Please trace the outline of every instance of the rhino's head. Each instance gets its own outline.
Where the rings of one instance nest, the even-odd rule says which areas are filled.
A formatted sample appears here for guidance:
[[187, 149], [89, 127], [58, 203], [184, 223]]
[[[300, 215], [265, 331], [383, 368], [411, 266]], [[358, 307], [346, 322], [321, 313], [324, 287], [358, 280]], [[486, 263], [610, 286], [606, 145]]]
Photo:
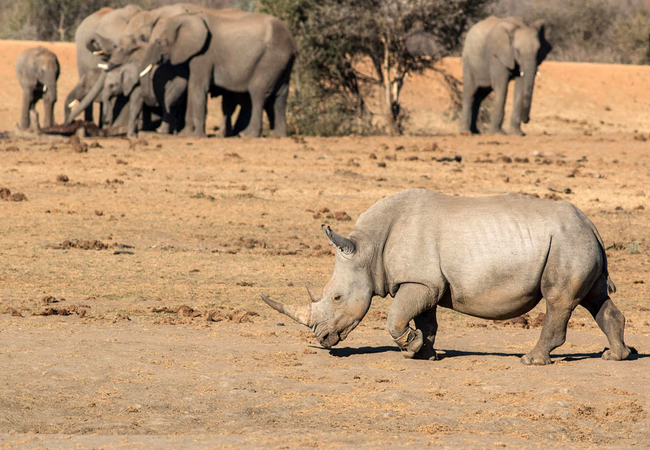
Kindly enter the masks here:
[[369, 309], [374, 290], [370, 266], [371, 255], [368, 249], [363, 249], [356, 240], [342, 237], [328, 227], [322, 226], [330, 242], [337, 247], [333, 277], [326, 286], [320, 298], [314, 298], [308, 288], [311, 304], [297, 307], [278, 303], [261, 294], [262, 299], [273, 308], [298, 322], [311, 328], [321, 345], [326, 348], [330, 348], [346, 338], [351, 331], [358, 325]]

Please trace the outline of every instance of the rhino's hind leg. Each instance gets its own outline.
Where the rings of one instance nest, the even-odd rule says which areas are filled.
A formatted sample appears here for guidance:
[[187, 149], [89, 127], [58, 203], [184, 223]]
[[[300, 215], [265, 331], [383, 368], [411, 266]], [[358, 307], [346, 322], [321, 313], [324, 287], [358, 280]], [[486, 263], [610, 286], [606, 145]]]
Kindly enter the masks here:
[[603, 352], [602, 358], [608, 360], [623, 360], [628, 358], [632, 351], [624, 342], [624, 332], [625, 318], [609, 297], [607, 290], [606, 277], [604, 274], [594, 285], [586, 297], [579, 303], [590, 312], [609, 341], [609, 348]]
[[[437, 331], [437, 322], [435, 322], [435, 307], [438, 299], [427, 286], [414, 283], [405, 283], [400, 286], [388, 314], [388, 330], [396, 343], [402, 351], [405, 358], [424, 358], [429, 359], [436, 354], [433, 350], [433, 340], [431, 336], [435, 337], [435, 331]], [[410, 328], [409, 323], [414, 319], [417, 329]], [[420, 329], [420, 326], [426, 326], [425, 330]], [[434, 325], [430, 325], [432, 316]], [[433, 355], [428, 352], [430, 348]]]
[[545, 320], [539, 340], [533, 350], [521, 358], [522, 363], [529, 365], [545, 365], [551, 363], [550, 352], [554, 349], [560, 346], [565, 342], [568, 322], [573, 309], [571, 302], [559, 300], [552, 301], [546, 300], [547, 307]]

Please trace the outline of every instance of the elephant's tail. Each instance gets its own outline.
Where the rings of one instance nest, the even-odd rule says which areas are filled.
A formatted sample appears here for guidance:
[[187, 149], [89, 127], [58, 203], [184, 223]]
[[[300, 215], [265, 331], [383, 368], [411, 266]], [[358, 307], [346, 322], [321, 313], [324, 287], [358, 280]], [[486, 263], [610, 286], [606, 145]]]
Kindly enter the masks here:
[[296, 101], [299, 105], [301, 99], [300, 94], [300, 87], [299, 66], [299, 60], [297, 56], [297, 54], [294, 61], [295, 90]]

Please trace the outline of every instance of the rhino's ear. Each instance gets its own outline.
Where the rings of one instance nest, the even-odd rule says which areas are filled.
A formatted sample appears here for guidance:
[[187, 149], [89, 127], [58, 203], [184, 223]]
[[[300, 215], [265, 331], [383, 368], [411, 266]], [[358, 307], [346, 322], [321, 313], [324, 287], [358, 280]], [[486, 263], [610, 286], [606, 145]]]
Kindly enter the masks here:
[[340, 249], [344, 253], [350, 255], [356, 253], [356, 244], [351, 240], [341, 236], [335, 232], [328, 226], [322, 225], [322, 229], [323, 229], [330, 243]]

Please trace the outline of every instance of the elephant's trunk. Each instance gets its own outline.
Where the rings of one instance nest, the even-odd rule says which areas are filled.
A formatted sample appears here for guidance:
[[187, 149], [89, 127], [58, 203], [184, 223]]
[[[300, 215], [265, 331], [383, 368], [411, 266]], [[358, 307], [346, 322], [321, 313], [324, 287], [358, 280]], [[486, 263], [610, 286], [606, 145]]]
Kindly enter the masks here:
[[102, 94], [103, 115], [102, 119], [103, 125], [110, 126], [113, 121], [113, 106], [111, 93], [110, 93], [108, 88], [104, 87]]
[[96, 82], [80, 102], [75, 105], [74, 108], [70, 113], [64, 125], [68, 125], [72, 123], [76, 117], [90, 105], [92, 104], [99, 95], [103, 88], [106, 77], [106, 72], [102, 72], [100, 76]]
[[44, 86], [44, 118], [43, 127], [47, 128], [52, 126], [54, 122], [54, 105], [57, 100], [57, 87], [56, 80], [50, 82]]
[[528, 123], [530, 118], [530, 113], [536, 73], [537, 73], [537, 67], [532, 67], [525, 71], [522, 80], [522, 87], [523, 91], [522, 106], [521, 118], [523, 123]]
[[260, 293], [261, 298], [271, 307], [281, 313], [286, 315], [297, 322], [311, 328], [313, 324], [311, 309], [311, 305], [300, 306], [284, 305], [278, 302], [275, 302], [265, 295]]

